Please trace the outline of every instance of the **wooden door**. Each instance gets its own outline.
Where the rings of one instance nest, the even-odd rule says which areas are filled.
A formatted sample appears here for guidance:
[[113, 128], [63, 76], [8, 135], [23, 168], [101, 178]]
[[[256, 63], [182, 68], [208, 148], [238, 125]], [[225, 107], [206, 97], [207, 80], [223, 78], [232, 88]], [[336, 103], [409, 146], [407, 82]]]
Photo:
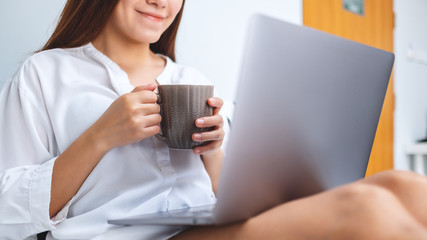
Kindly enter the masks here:
[[[394, 23], [393, 0], [363, 0], [364, 6], [361, 12], [355, 13], [344, 8], [344, 0], [303, 0], [303, 21], [304, 25], [311, 27], [362, 43], [388, 51], [393, 52], [393, 35]], [[375, 138], [366, 174], [368, 176], [381, 171], [393, 168], [393, 119], [394, 105], [393, 82], [391, 77]]]

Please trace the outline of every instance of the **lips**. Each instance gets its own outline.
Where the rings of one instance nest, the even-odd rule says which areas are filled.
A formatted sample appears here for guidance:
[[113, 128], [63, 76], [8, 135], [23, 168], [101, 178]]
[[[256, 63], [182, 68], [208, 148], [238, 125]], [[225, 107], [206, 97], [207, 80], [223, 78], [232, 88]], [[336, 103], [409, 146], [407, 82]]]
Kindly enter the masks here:
[[139, 13], [143, 16], [151, 20], [156, 22], [160, 22], [164, 20], [166, 17], [163, 16], [159, 14], [148, 12], [136, 11]]

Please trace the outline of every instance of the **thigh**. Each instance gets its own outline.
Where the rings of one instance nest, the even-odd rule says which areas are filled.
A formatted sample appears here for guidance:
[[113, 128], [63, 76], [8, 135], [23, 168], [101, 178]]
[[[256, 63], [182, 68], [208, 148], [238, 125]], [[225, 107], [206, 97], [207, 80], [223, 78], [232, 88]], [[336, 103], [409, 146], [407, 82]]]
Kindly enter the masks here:
[[221, 227], [208, 227], [191, 229], [178, 235], [175, 239], [294, 239], [412, 239], [422, 239], [426, 237], [424, 230], [414, 219], [391, 192], [379, 187], [361, 183], [355, 183], [309, 197], [282, 204], [252, 218], [245, 222]]

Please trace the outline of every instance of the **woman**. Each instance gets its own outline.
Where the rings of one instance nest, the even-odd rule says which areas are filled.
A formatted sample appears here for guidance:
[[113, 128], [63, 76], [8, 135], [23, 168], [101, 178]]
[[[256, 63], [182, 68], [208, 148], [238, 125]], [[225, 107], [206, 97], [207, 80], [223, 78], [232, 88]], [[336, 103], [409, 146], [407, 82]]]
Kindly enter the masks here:
[[[3, 212], [0, 228], [0, 240], [2, 234], [13, 239], [22, 239], [40, 232], [51, 231], [48, 238], [91, 238], [101, 235], [114, 226], [108, 225], [106, 219], [129, 213], [141, 213], [215, 203], [214, 190], [217, 173], [216, 165], [222, 160], [222, 153], [219, 148], [223, 139], [222, 120], [218, 113], [223, 101], [213, 97], [208, 102], [215, 110], [214, 116], [200, 119], [196, 124], [200, 127], [216, 126], [216, 130], [193, 137], [197, 141], [210, 141], [208, 145], [188, 151], [173, 151], [154, 137], [160, 130], [159, 124], [161, 120], [155, 89], [157, 84], [179, 83], [210, 84], [198, 71], [174, 63], [174, 44], [183, 4], [183, 0], [139, 1], [132, 0], [114, 1], [72, 1], [67, 2], [57, 27], [52, 36], [42, 50], [27, 60], [12, 81], [5, 85], [1, 97], [1, 108], [5, 115], [0, 121], [2, 128], [0, 153], [1, 190], [0, 204]], [[173, 234], [180, 229], [162, 228], [139, 229], [139, 236], [149, 237]]]
[[200, 127], [216, 127], [213, 131], [192, 136], [197, 141], [208, 141], [208, 145], [189, 151], [172, 151], [154, 137], [159, 131], [160, 116], [155, 92], [157, 84], [179, 83], [208, 84], [207, 80], [195, 70], [174, 63], [174, 43], [185, 0], [91, 0], [68, 0], [56, 29], [42, 51], [29, 58], [11, 81], [5, 85], [0, 96], [0, 109], [5, 114], [0, 121], [0, 181], [0, 238], [23, 239], [49, 230], [48, 239], [164, 239], [173, 237], [177, 239], [257, 239], [261, 238], [300, 239], [328, 238], [387, 239], [392, 237], [414, 239], [426, 238], [427, 216], [423, 202], [427, 188], [426, 179], [408, 173], [388, 172], [327, 192], [281, 205], [252, 218], [245, 222], [227, 226], [186, 229], [179, 227], [151, 226], [121, 227], [107, 224], [107, 219], [138, 213], [144, 213], [214, 203], [214, 192], [223, 156], [220, 147], [224, 138], [223, 121], [219, 113], [223, 100], [211, 97], [208, 102], [214, 109], [214, 115], [197, 120], [196, 125]]

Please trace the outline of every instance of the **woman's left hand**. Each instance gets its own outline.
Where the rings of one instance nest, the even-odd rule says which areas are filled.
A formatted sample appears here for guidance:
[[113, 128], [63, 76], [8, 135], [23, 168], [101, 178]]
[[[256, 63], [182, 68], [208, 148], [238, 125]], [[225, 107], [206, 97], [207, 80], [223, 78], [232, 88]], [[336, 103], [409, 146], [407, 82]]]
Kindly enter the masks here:
[[199, 147], [193, 149], [195, 154], [208, 155], [213, 153], [221, 147], [225, 133], [224, 134], [223, 126], [224, 122], [222, 117], [219, 113], [223, 104], [223, 100], [217, 97], [213, 97], [208, 99], [208, 103], [213, 109], [213, 115], [208, 117], [203, 117], [196, 120], [196, 126], [200, 128], [214, 127], [214, 130], [208, 132], [196, 133], [192, 135], [193, 140], [199, 142], [209, 142], [206, 145]]

